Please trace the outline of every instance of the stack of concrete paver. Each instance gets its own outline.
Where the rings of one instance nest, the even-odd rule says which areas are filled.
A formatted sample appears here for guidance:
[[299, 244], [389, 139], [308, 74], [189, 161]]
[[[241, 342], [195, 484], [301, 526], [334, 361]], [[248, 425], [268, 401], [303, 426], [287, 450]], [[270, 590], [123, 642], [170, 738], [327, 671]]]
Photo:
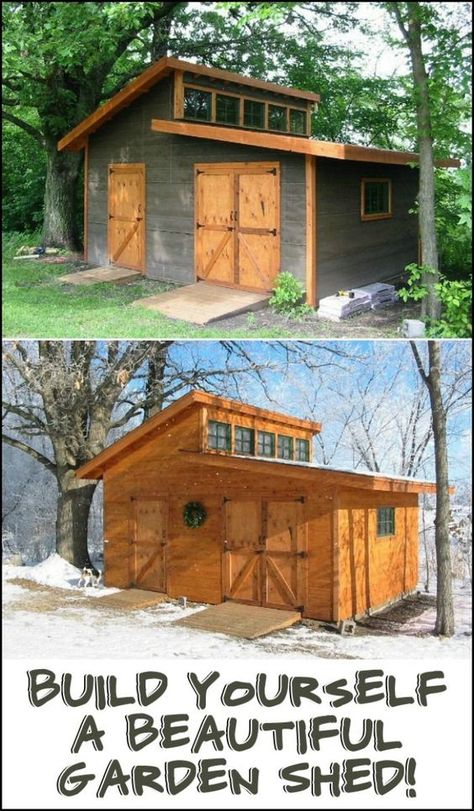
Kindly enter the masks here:
[[355, 293], [369, 296], [370, 302], [370, 308], [375, 310], [392, 306], [398, 300], [398, 296], [394, 286], [386, 283], [373, 283], [353, 289]]
[[320, 300], [318, 312], [318, 316], [322, 318], [334, 321], [339, 321], [350, 317], [364, 311], [370, 310], [371, 306], [370, 295], [359, 290], [350, 291], [351, 295], [334, 295], [326, 297]]

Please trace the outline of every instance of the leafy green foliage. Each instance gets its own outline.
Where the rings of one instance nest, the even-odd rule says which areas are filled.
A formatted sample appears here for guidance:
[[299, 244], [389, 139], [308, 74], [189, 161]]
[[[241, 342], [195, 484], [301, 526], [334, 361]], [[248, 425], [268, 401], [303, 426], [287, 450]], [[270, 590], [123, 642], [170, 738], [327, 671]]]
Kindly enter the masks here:
[[439, 242], [440, 260], [441, 269], [448, 277], [465, 278], [470, 275], [472, 266], [472, 176], [470, 166], [453, 172], [439, 169], [436, 174], [436, 182], [437, 204], [436, 221]]
[[[427, 332], [428, 337], [459, 338], [469, 338], [472, 334], [472, 277], [467, 280], [453, 280], [441, 275], [434, 286], [442, 306], [441, 319], [428, 321]], [[409, 275], [405, 288], [399, 289], [399, 296], [405, 302], [409, 300], [420, 301], [428, 294], [428, 286], [425, 280], [431, 275], [436, 275], [436, 271], [429, 267], [410, 264], [405, 268]]]
[[2, 151], [2, 179], [3, 197], [5, 202], [2, 212], [2, 232], [33, 231], [41, 227], [43, 212], [43, 202], [46, 171], [46, 155], [38, 149], [37, 145], [30, 135], [7, 122], [3, 128]]
[[278, 277], [277, 284], [269, 301], [271, 307], [277, 312], [292, 318], [300, 318], [311, 311], [310, 307], [304, 303], [305, 292], [303, 286], [295, 276], [288, 272], [281, 272]]

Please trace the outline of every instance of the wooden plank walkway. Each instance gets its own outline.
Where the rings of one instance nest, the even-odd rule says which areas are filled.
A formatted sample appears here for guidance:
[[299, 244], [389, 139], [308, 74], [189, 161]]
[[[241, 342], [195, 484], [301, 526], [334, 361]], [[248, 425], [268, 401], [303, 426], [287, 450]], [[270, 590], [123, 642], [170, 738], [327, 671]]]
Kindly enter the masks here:
[[263, 308], [267, 305], [270, 294], [266, 293], [255, 293], [204, 282], [199, 282], [168, 291], [159, 295], [143, 298], [133, 302], [133, 305], [160, 312], [170, 318], [177, 319], [191, 323], [202, 325], [242, 313]]
[[77, 285], [88, 285], [107, 282], [122, 284], [132, 281], [136, 281], [142, 278], [142, 274], [138, 271], [125, 268], [115, 267], [106, 267], [104, 266], [82, 271], [75, 272], [67, 274], [58, 278], [60, 282]]
[[247, 639], [254, 639], [288, 627], [300, 621], [302, 616], [299, 612], [254, 606], [228, 601], [192, 614], [184, 618], [174, 621], [175, 624], [212, 633], [221, 633]]
[[164, 593], [147, 590], [131, 588], [98, 598], [93, 603], [99, 607], [118, 608], [132, 610], [143, 609], [169, 600], [168, 596]]

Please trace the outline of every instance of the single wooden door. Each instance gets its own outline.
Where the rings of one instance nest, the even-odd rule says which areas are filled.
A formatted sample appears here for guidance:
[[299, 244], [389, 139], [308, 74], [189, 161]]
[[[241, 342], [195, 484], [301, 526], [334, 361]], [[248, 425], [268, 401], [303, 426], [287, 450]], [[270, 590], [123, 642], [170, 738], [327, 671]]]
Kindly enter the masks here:
[[263, 519], [265, 546], [264, 566], [265, 570], [263, 604], [269, 607], [286, 608], [301, 608], [305, 602], [307, 542], [307, 530], [304, 515], [304, 504], [302, 500], [277, 500], [263, 502]]
[[280, 217], [279, 206], [280, 180], [279, 165], [272, 163], [238, 163], [234, 164], [199, 164], [196, 168], [196, 245], [195, 243], [197, 279], [249, 290], [270, 291], [274, 285], [279, 270], [280, 254]]
[[261, 502], [256, 500], [225, 500], [224, 505], [224, 541], [223, 564], [223, 592], [224, 598], [252, 604], [262, 604], [262, 579], [261, 562], [263, 551], [261, 532]]
[[114, 264], [140, 271], [144, 274], [145, 268], [145, 164], [114, 164], [109, 166], [108, 209], [108, 249], [109, 261]]
[[135, 536], [132, 545], [131, 571], [133, 584], [137, 587], [162, 592], [166, 591], [166, 556], [167, 534], [167, 501], [137, 500], [135, 504]]

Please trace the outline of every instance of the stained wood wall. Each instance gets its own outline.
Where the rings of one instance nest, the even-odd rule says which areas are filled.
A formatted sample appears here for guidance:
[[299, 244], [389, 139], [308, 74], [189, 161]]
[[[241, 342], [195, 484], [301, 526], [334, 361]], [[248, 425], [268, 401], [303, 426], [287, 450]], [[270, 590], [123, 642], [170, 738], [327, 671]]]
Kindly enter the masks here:
[[[319, 298], [335, 293], [339, 288], [347, 289], [363, 284], [399, 278], [406, 265], [417, 260], [418, 241], [417, 232], [417, 217], [408, 213], [413, 206], [418, 190], [418, 171], [409, 167], [317, 158], [317, 278]], [[392, 179], [392, 204], [393, 216], [389, 219], [370, 221], [360, 221], [360, 180], [365, 177], [382, 177]]]
[[154, 279], [164, 279], [188, 284], [194, 281], [194, 163], [279, 160], [281, 172], [281, 269], [292, 271], [304, 284], [305, 278], [305, 179], [304, 156], [218, 142], [151, 132], [151, 118], [172, 118], [173, 98], [172, 79], [165, 79], [89, 137], [88, 259], [92, 263], [107, 264], [107, 168], [109, 163], [145, 163], [147, 215], [146, 228], [146, 257], [147, 275]]
[[[418, 580], [418, 494], [393, 494], [373, 492], [348, 491], [340, 494], [337, 513], [338, 547], [336, 555], [338, 561], [335, 589], [335, 609], [338, 613], [338, 619], [345, 619], [364, 612], [370, 607], [380, 606], [415, 588]], [[395, 506], [395, 536], [377, 537], [377, 506]]]
[[[335, 484], [329, 484], [324, 471], [308, 480], [278, 475], [236, 471], [222, 466], [199, 465], [197, 456], [202, 436], [202, 419], [199, 408], [189, 410], [158, 433], [155, 440], [130, 453], [104, 474], [104, 494], [105, 581], [108, 586], [127, 588], [132, 583], [129, 562], [134, 532], [134, 499], [166, 499], [169, 505], [168, 542], [166, 551], [167, 593], [173, 597], [185, 596], [199, 602], [219, 603], [223, 598], [222, 573], [223, 499], [304, 499], [303, 520], [308, 526], [308, 557], [306, 561], [304, 616], [327, 620], [342, 619], [384, 602], [417, 586], [417, 496], [348, 490], [337, 496]], [[396, 539], [375, 538], [376, 508], [378, 504], [396, 505]], [[189, 501], [202, 501], [208, 515], [204, 524], [195, 530], [184, 525], [182, 514], [184, 506]], [[192, 458], [192, 452], [196, 452], [196, 464]]]

